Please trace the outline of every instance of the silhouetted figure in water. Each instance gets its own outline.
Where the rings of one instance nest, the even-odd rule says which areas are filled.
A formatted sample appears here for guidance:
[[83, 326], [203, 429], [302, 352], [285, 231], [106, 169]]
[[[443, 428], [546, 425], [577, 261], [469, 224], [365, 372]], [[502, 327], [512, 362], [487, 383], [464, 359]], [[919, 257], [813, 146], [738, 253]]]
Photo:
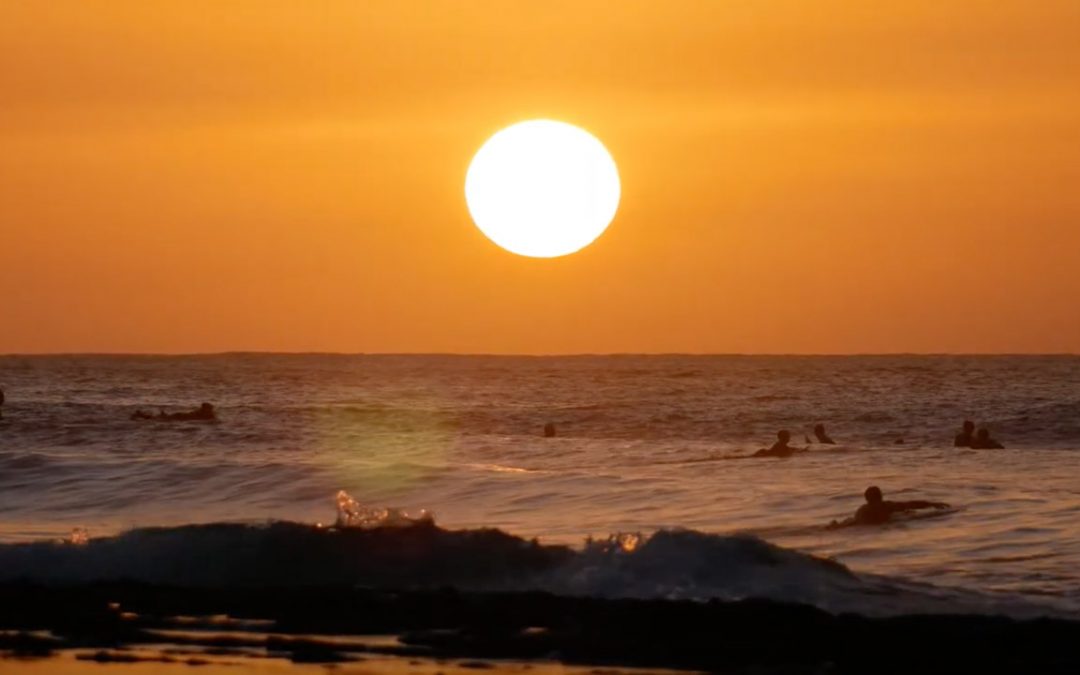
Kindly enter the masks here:
[[988, 429], [984, 427], [979, 429], [970, 447], [974, 449], [1004, 449], [1003, 445], [990, 437], [990, 434]]
[[181, 421], [206, 421], [217, 420], [213, 405], [203, 402], [197, 410], [186, 413], [177, 413], [170, 416], [170, 419]]
[[131, 419], [136, 420], [147, 420], [151, 419], [161, 421], [213, 421], [217, 419], [216, 413], [212, 404], [206, 403], [202, 403], [200, 407], [194, 410], [188, 412], [168, 414], [161, 408], [157, 416], [138, 410], [132, 414]]
[[974, 440], [975, 426], [973, 422], [969, 420], [963, 422], [963, 430], [954, 438], [954, 447], [971, 447]]
[[866, 525], [887, 523], [895, 513], [907, 512], [930, 508], [940, 509], [949, 508], [948, 504], [940, 502], [920, 501], [893, 502], [884, 500], [882, 492], [877, 486], [871, 486], [863, 493], [867, 503], [860, 507], [855, 513], [852, 524]]
[[814, 435], [819, 443], [826, 444], [835, 445], [835, 441], [826, 434], [824, 425], [819, 423], [814, 428]]
[[543, 429], [544, 437], [549, 438], [556, 436], [556, 428], [554, 424], [549, 422], [545, 424]]
[[786, 430], [782, 430], [777, 433], [778, 440], [769, 449], [761, 449], [753, 454], [754, 457], [788, 457], [798, 453], [805, 452], [808, 448], [794, 448], [789, 445], [790, 439], [790, 432]]

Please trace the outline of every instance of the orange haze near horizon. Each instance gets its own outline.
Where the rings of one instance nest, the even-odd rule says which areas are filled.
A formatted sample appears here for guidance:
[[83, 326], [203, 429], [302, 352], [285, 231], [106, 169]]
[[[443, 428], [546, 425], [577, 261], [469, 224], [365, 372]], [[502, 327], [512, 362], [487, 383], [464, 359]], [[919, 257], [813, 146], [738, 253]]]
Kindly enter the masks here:
[[[682, 2], [255, 2], [6, 2], [0, 14], [0, 352], [284, 351], [538, 353], [639, 352], [862, 353], [871, 352], [1080, 352], [1080, 4], [1074, 0], [869, 3], [858, 0]], [[540, 117], [564, 120], [595, 133], [618, 162], [624, 197], [608, 233], [578, 254], [552, 260], [517, 257], [496, 247], [471, 224], [463, 197], [464, 170], [484, 139], [512, 122]]]

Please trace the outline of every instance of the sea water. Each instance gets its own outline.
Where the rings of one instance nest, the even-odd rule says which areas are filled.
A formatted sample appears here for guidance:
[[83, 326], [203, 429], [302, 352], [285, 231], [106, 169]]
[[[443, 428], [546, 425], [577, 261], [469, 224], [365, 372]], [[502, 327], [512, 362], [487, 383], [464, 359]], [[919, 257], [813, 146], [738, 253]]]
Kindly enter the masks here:
[[[773, 553], [832, 558], [861, 579], [885, 579], [956, 592], [1080, 611], [1080, 358], [1068, 356], [591, 356], [553, 357], [232, 354], [207, 356], [0, 356], [0, 385], [7, 393], [0, 433], [0, 577], [8, 548], [75, 537], [91, 543], [134, 528], [216, 522], [334, 524], [340, 490], [366, 513], [432, 516], [443, 529], [495, 528], [546, 544], [569, 544], [582, 552], [573, 572], [545, 583], [559, 592], [673, 596], [770, 595], [828, 605], [814, 561], [797, 573], [777, 576]], [[953, 508], [881, 527], [827, 528], [830, 521], [851, 516], [869, 485], [880, 485], [887, 499], [947, 501]], [[787, 428], [801, 447], [821, 422], [838, 445], [811, 444], [810, 452], [786, 459], [746, 457]], [[989, 428], [1006, 450], [956, 449], [951, 441], [965, 418]], [[218, 422], [131, 420], [133, 411], [190, 410], [205, 401], [215, 404]], [[590, 567], [588, 536], [625, 552], [621, 559]], [[555, 424], [556, 437], [544, 438], [546, 423]]]

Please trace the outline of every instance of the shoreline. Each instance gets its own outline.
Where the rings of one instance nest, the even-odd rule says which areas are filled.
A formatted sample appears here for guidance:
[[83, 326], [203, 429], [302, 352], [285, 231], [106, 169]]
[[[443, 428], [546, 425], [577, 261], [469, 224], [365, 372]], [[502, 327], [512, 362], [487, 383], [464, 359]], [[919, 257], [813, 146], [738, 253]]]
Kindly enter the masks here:
[[200, 664], [213, 656], [245, 661], [277, 656], [298, 664], [365, 664], [372, 659], [431, 660], [437, 663], [470, 662], [474, 668], [499, 668], [498, 663], [549, 663], [598, 668], [639, 668], [693, 671], [777, 673], [862, 672], [1077, 672], [1080, 667], [1080, 621], [1047, 618], [1021, 620], [998, 616], [960, 615], [908, 615], [886, 618], [830, 613], [810, 606], [762, 600], [732, 601], [621, 600], [559, 596], [541, 592], [463, 592], [449, 588], [437, 590], [376, 590], [342, 586], [302, 587], [200, 588], [123, 583], [48, 586], [11, 582], [0, 584], [0, 652], [11, 658], [50, 659], [75, 653], [95, 664], [140, 661], [136, 650], [168, 645], [174, 654], [161, 662]]

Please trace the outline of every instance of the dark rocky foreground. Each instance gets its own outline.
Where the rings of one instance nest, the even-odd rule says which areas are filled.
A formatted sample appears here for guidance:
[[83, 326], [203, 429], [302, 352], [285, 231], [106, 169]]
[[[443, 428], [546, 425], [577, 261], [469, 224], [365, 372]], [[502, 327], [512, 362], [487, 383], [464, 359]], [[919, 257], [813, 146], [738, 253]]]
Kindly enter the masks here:
[[[395, 592], [342, 587], [199, 589], [117, 583], [60, 587], [10, 583], [0, 586], [0, 650], [19, 656], [46, 656], [60, 649], [87, 648], [95, 660], [126, 661], [124, 646], [163, 642], [158, 630], [183, 628], [187, 633], [168, 636], [171, 643], [200, 646], [210, 654], [255, 647], [302, 662], [329, 663], [363, 657], [364, 653], [468, 659], [555, 659], [574, 664], [658, 667], [740, 673], [1080, 673], [1080, 622], [1045, 619], [1024, 621], [984, 616], [913, 616], [879, 619], [848, 615], [835, 616], [811, 607], [762, 601], [693, 603], [689, 602], [570, 598], [541, 593], [463, 593], [452, 590]], [[350, 641], [340, 636], [400, 635], [400, 643]]]

